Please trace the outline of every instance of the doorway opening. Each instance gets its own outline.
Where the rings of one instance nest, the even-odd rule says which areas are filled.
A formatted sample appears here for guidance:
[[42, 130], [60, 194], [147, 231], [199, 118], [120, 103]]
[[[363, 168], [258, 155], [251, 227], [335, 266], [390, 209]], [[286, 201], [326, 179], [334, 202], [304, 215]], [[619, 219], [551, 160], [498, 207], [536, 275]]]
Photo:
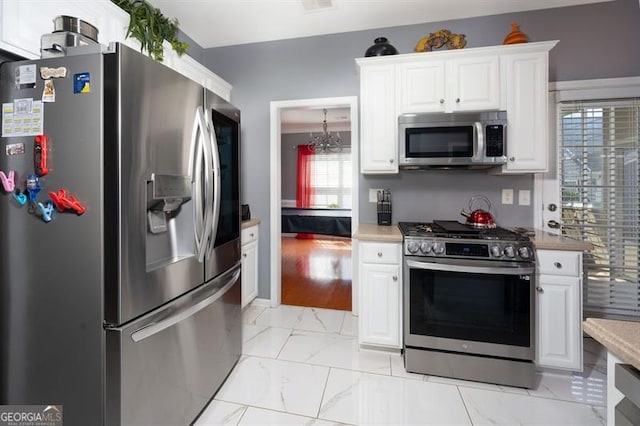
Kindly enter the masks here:
[[[271, 306], [277, 306], [281, 303], [304, 306], [355, 311], [357, 304], [357, 289], [352, 289], [353, 267], [351, 235], [357, 228], [358, 206], [357, 97], [342, 97], [275, 102], [271, 104]], [[316, 147], [310, 151], [310, 142], [323, 134], [323, 123], [329, 134], [340, 138], [341, 148], [323, 151]], [[301, 179], [306, 179], [306, 184], [312, 188], [311, 193], [301, 198]], [[310, 169], [301, 174], [300, 169], [305, 163]], [[305, 153], [310, 153], [308, 158], [303, 158]]]

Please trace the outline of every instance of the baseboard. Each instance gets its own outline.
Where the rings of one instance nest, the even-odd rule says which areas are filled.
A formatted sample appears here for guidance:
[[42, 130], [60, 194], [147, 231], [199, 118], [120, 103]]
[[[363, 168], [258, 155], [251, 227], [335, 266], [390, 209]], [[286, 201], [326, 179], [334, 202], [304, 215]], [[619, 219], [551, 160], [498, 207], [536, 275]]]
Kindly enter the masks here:
[[252, 305], [259, 306], [271, 307], [271, 303], [270, 299], [259, 298], [255, 298], [251, 303]]

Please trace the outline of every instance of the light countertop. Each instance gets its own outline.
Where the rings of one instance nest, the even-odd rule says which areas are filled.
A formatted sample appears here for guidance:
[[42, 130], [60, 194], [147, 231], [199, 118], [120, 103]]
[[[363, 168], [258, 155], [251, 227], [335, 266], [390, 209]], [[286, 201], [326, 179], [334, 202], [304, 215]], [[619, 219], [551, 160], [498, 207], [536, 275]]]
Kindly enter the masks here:
[[609, 351], [625, 362], [640, 370], [640, 322], [599, 319], [593, 318], [587, 318], [583, 323], [584, 331], [604, 346]]
[[[535, 230], [535, 235], [530, 237], [534, 243], [537, 249], [557, 250], [578, 251], [592, 250], [594, 245], [563, 236], [559, 236], [540, 230]], [[360, 223], [360, 224], [354, 236], [355, 239], [367, 241], [403, 242], [403, 237], [396, 224], [389, 226], [382, 226], [370, 223]]]
[[249, 219], [251, 220], [242, 221], [241, 224], [241, 228], [244, 229], [245, 229], [252, 226], [260, 224], [260, 220], [258, 219]]
[[585, 242], [566, 237], [553, 234], [540, 230], [535, 230], [535, 235], [530, 237], [537, 249], [557, 250], [576, 251], [590, 251], [594, 249], [594, 246], [590, 243]]
[[403, 237], [396, 223], [389, 226], [381, 226], [376, 224], [366, 223], [360, 223], [358, 228], [354, 236], [355, 239], [366, 241], [391, 242], [403, 242]]

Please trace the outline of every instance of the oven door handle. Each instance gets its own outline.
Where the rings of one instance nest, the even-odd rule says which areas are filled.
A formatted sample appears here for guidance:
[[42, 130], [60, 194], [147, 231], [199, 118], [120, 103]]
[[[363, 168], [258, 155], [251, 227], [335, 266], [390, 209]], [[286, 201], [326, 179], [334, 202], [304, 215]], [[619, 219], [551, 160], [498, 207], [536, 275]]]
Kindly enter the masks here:
[[406, 260], [407, 267], [418, 269], [452, 272], [460, 272], [482, 274], [516, 275], [529, 275], [534, 273], [534, 267], [497, 267], [477, 266], [459, 265], [425, 262], [419, 262], [411, 260]]

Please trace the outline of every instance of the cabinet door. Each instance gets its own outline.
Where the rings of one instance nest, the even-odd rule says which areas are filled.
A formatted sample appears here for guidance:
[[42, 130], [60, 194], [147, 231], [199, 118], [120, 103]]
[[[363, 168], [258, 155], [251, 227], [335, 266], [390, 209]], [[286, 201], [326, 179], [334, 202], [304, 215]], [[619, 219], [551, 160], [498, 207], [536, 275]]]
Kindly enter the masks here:
[[258, 249], [257, 251], [258, 241], [253, 241], [242, 246], [242, 254], [241, 263], [242, 273], [241, 271], [242, 305], [243, 308], [257, 296], [258, 292]]
[[400, 265], [363, 263], [360, 270], [361, 299], [360, 304], [360, 344], [382, 345], [397, 348], [401, 348], [400, 331], [400, 287]]
[[582, 370], [582, 337], [581, 288], [581, 278], [576, 277], [549, 275], [539, 275], [538, 287], [536, 292], [537, 322], [536, 357], [538, 366], [575, 370]]
[[398, 173], [397, 158], [397, 128], [395, 64], [389, 65], [372, 65], [362, 66], [360, 74], [361, 82], [361, 167], [361, 173]]
[[40, 58], [40, 39], [43, 34], [50, 33], [54, 30], [53, 19], [60, 15], [67, 15], [79, 18], [95, 26], [99, 30], [98, 41], [106, 45], [111, 41], [123, 41], [129, 21], [129, 15], [110, 1], [104, 0], [83, 1], [79, 0], [61, 0], [57, 1], [43, 0], [26, 1], [14, 0], [2, 0], [0, 4], [0, 48], [29, 59], [35, 59]]
[[398, 70], [400, 83], [399, 86], [399, 96], [400, 100], [399, 113], [414, 113], [440, 111], [444, 111], [445, 93], [445, 68], [444, 61], [439, 60], [433, 61], [423, 61], [417, 62], [412, 62], [400, 64]]
[[487, 110], [499, 109], [500, 101], [499, 56], [480, 56], [448, 60], [446, 64], [446, 87], [445, 110], [450, 111]]
[[506, 105], [508, 122], [507, 133], [507, 150], [508, 164], [502, 168], [502, 172], [542, 172], [547, 170], [548, 137], [547, 130], [548, 52], [536, 53], [505, 55], [501, 58], [503, 75], [503, 86], [506, 93]]

